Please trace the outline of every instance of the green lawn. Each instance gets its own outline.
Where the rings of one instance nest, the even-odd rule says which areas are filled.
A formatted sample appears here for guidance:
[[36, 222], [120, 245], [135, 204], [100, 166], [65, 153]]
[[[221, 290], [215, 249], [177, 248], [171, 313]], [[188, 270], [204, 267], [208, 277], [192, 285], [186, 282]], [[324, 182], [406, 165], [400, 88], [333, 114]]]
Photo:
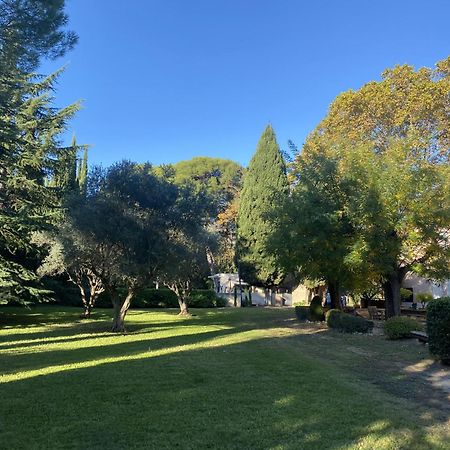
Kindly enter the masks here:
[[326, 330], [323, 326], [300, 324], [293, 320], [293, 309], [240, 309], [196, 310], [193, 317], [180, 319], [174, 311], [131, 311], [127, 317], [129, 333], [122, 335], [108, 334], [109, 310], [98, 310], [90, 321], [79, 321], [79, 310], [71, 308], [41, 307], [29, 311], [10, 308], [0, 309], [0, 447], [11, 449], [38, 448], [91, 449], [144, 448], [167, 449], [329, 449], [389, 449], [450, 448], [448, 393], [431, 384], [428, 378], [434, 366], [429, 362], [426, 348], [414, 341], [389, 342], [380, 336], [345, 335]]

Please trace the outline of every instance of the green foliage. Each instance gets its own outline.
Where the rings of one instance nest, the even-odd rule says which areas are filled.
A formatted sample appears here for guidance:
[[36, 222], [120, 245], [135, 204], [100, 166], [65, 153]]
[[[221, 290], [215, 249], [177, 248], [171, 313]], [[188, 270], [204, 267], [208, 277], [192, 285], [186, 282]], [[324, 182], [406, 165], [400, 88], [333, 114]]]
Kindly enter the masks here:
[[326, 322], [329, 328], [338, 328], [341, 317], [343, 313], [341, 310], [337, 309], [331, 309], [326, 312], [325, 317]]
[[400, 291], [400, 293], [402, 301], [410, 301], [413, 294], [414, 293], [410, 290], [405, 288], [401, 288]]
[[433, 300], [433, 295], [429, 293], [418, 293], [416, 296], [416, 300], [421, 303], [424, 306], [432, 300]]
[[175, 184], [180, 185], [191, 184], [195, 186], [198, 191], [205, 191], [211, 203], [213, 217], [217, 216], [219, 212], [224, 210], [229, 203], [233, 200], [237, 192], [241, 189], [243, 169], [240, 165], [233, 161], [219, 158], [203, 157], [196, 157], [189, 160], [181, 161], [171, 166], [173, 170], [172, 178]]
[[[67, 242], [62, 242], [63, 250], [67, 255], [73, 251], [74, 255], [66, 259], [78, 261], [79, 266], [95, 274], [109, 293], [117, 308], [126, 311], [132, 298], [151, 278], [176, 287], [191, 285], [200, 273], [207, 271], [206, 256], [199, 240], [204, 234], [203, 228], [205, 218], [203, 198], [187, 186], [177, 186], [155, 175], [150, 164], [140, 165], [124, 161], [105, 170], [95, 169], [88, 179], [89, 186], [87, 198], [77, 197], [72, 200], [66, 220], [72, 232], [66, 234]], [[117, 286], [126, 286], [128, 290], [126, 297], [121, 297]]]
[[68, 21], [68, 17], [64, 12], [65, 0], [25, 0], [21, 1], [13, 0], [0, 0], [0, 65], [2, 69], [16, 66], [25, 71], [31, 71], [35, 69], [42, 58], [55, 58], [63, 55], [74, 46], [77, 41], [76, 33], [64, 29]]
[[448, 112], [448, 100], [450, 93], [449, 59], [440, 62], [437, 70], [422, 69], [415, 71], [411, 66], [398, 66], [384, 72], [381, 82], [370, 82], [357, 91], [351, 90], [338, 96], [331, 106], [327, 116], [310, 136], [294, 164], [295, 186], [293, 194], [275, 220], [280, 230], [274, 246], [280, 263], [299, 271], [302, 277], [325, 279], [332, 284], [336, 282], [349, 290], [382, 279], [388, 315], [398, 315], [400, 310], [400, 286], [406, 273], [410, 271], [434, 279], [444, 279], [449, 276], [448, 224], [450, 220], [450, 189], [449, 140], [450, 116]]
[[227, 302], [224, 298], [217, 296], [214, 290], [204, 289], [206, 290], [193, 290], [190, 295], [187, 301], [188, 306], [194, 308], [206, 308], [223, 307], [227, 306]]
[[323, 321], [325, 317], [322, 305], [322, 298], [319, 296], [314, 296], [309, 306], [309, 312], [310, 320], [313, 321]]
[[0, 0], [0, 304], [11, 301], [24, 303], [45, 300], [46, 292], [40, 285], [33, 269], [36, 265], [37, 251], [31, 242], [31, 233], [53, 224], [58, 215], [60, 203], [59, 193], [44, 184], [47, 178], [60, 170], [68, 154], [67, 149], [60, 148], [60, 136], [65, 130], [68, 121], [78, 109], [77, 104], [61, 109], [55, 108], [53, 104], [53, 94], [57, 77], [61, 71], [46, 77], [39, 76], [32, 72], [42, 58], [61, 56], [76, 43], [76, 34], [64, 30], [67, 20], [64, 10], [64, 0], [47, 2], [40, 0]]
[[310, 320], [310, 310], [309, 306], [306, 306], [298, 305], [296, 306], [295, 307], [295, 313], [298, 320], [302, 322]]
[[240, 273], [243, 279], [248, 283], [256, 286], [271, 287], [280, 283], [284, 276], [272, 253], [266, 249], [267, 239], [274, 231], [269, 216], [275, 205], [283, 201], [287, 197], [289, 190], [285, 163], [272, 128], [269, 124], [263, 132], [254, 155], [249, 165], [244, 181], [238, 212], [238, 230], [237, 253]]
[[429, 349], [431, 354], [439, 359], [446, 364], [450, 364], [450, 297], [444, 297], [442, 298], [434, 299], [429, 302], [427, 308], [427, 329]]
[[88, 147], [84, 145], [82, 159], [78, 161], [77, 176], [77, 182], [80, 193], [84, 197], [87, 193], [87, 189], [88, 179], [87, 181], [88, 173]]
[[240, 165], [232, 161], [218, 158], [202, 157], [197, 157], [186, 161], [182, 161], [170, 166], [161, 166], [156, 168], [156, 172], [165, 178], [172, 181], [179, 186], [190, 185], [196, 193], [204, 195], [205, 209], [208, 213], [210, 221], [209, 228], [211, 240], [207, 248], [211, 271], [215, 273], [220, 272], [236, 272], [235, 261], [236, 219], [239, 193], [242, 185], [243, 169]]
[[0, 303], [13, 298], [20, 301], [41, 299], [37, 278], [33, 271], [35, 265], [36, 249], [31, 240], [32, 233], [46, 228], [55, 223], [60, 212], [62, 192], [46, 185], [44, 180], [51, 174], [59, 173], [67, 164], [66, 157], [72, 155], [71, 151], [59, 146], [60, 135], [65, 129], [68, 121], [78, 109], [80, 105], [76, 104], [60, 110], [53, 107], [51, 95], [59, 73], [43, 78], [19, 77], [12, 89], [9, 83], [0, 81], [0, 93], [7, 97], [6, 104], [0, 104], [0, 127], [8, 132], [0, 135], [0, 202], [2, 206], [0, 213]]
[[327, 312], [326, 319], [327, 324], [329, 327], [345, 333], [368, 333], [372, 331], [373, 327], [373, 322], [366, 319], [362, 317], [351, 315], [335, 309], [332, 309]]
[[384, 324], [384, 331], [388, 339], [394, 340], [399, 339], [412, 337], [409, 335], [413, 331], [418, 331], [422, 329], [421, 325], [415, 319], [408, 317], [396, 316], [388, 319]]

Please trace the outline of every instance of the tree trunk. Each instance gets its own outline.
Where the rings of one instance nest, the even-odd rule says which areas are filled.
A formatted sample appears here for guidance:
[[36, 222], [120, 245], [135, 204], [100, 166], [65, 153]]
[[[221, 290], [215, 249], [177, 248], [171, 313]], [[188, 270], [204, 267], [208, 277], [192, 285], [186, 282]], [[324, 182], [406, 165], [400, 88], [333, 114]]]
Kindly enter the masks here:
[[122, 333], [126, 331], [124, 326], [124, 322], [126, 314], [128, 310], [132, 299], [135, 293], [133, 289], [129, 289], [127, 294], [123, 302], [119, 299], [115, 291], [111, 297], [113, 303], [114, 311], [114, 315], [113, 322], [111, 330], [113, 332], [117, 332]]
[[339, 282], [329, 282], [328, 285], [328, 290], [330, 295], [331, 303], [331, 308], [334, 309], [341, 309], [340, 294]]
[[83, 318], [89, 318], [90, 316], [89, 299], [87, 298], [86, 291], [82, 283], [78, 284], [78, 285], [81, 295], [83, 306], [83, 312], [81, 316]]
[[401, 305], [401, 299], [400, 288], [407, 271], [403, 268], [396, 268], [396, 270], [389, 275], [386, 280], [383, 284], [383, 288], [385, 300], [386, 317], [388, 318], [398, 316], [400, 315]]
[[180, 309], [180, 311], [179, 315], [182, 316], [188, 316], [190, 315], [187, 303], [183, 297], [178, 297], [178, 301]]
[[84, 310], [82, 318], [89, 319], [91, 315], [92, 306], [91, 305], [89, 300], [88, 302], [84, 303]]

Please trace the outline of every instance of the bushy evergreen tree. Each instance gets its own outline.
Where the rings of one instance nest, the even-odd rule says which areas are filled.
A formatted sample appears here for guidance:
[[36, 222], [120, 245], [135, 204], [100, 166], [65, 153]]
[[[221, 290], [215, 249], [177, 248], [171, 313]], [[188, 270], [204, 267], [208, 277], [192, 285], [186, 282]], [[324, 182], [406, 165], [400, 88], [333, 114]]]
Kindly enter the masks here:
[[56, 190], [46, 186], [45, 180], [52, 177], [59, 171], [63, 152], [59, 139], [67, 124], [68, 120], [78, 108], [76, 104], [59, 110], [53, 106], [51, 95], [58, 72], [48, 77], [40, 77], [32, 73], [42, 57], [55, 57], [61, 55], [75, 43], [76, 37], [73, 33], [64, 31], [67, 20], [64, 10], [64, 1], [23, 0], [2, 0], [0, 4], [0, 304], [12, 300], [24, 301], [35, 298], [40, 292], [37, 286], [32, 264], [27, 258], [35, 255], [30, 237], [32, 232], [46, 227], [56, 217], [59, 201]]
[[274, 207], [288, 195], [289, 189], [285, 163], [272, 126], [268, 125], [264, 131], [257, 146], [256, 152], [251, 160], [244, 180], [238, 213], [238, 236], [237, 249], [238, 267], [240, 271], [240, 275], [244, 281], [253, 285], [267, 287], [272, 287], [277, 285], [282, 281], [283, 275], [273, 255], [266, 250], [267, 239], [273, 232], [273, 224], [269, 219], [270, 214]]

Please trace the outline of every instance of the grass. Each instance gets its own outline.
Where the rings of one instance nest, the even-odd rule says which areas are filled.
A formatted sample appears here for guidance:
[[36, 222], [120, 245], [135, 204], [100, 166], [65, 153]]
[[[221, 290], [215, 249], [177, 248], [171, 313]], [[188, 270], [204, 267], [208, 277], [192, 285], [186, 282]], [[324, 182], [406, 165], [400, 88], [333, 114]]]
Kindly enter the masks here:
[[71, 308], [41, 307], [27, 311], [10, 308], [0, 309], [0, 446], [10, 449], [42, 448], [87, 449], [217, 449], [449, 449], [449, 395], [428, 381], [430, 366], [426, 348], [414, 341], [387, 341], [381, 336], [346, 335], [326, 330], [322, 325], [300, 324], [293, 320], [293, 309], [237, 309], [197, 310], [192, 318], [178, 318], [175, 311], [131, 311], [127, 317], [129, 333], [115, 336], [108, 332], [109, 310], [97, 310], [91, 321], [79, 320], [79, 310]]

